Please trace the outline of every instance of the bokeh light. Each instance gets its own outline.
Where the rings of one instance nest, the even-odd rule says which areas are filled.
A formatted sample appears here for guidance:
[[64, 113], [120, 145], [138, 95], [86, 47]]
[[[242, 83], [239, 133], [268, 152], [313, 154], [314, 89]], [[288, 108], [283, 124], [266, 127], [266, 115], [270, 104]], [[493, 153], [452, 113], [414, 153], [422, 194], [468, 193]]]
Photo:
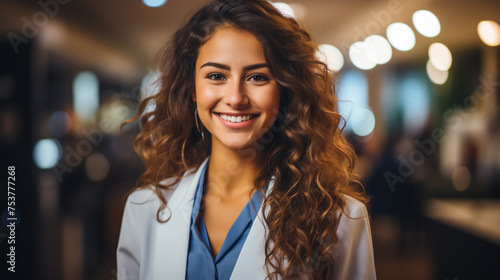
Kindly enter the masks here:
[[497, 22], [489, 20], [485, 21], [481, 21], [478, 25], [477, 28], [480, 39], [487, 45], [490, 46], [499, 46], [500, 44], [500, 26]]
[[289, 5], [285, 3], [279, 2], [274, 2], [276, 3], [271, 2], [272, 5], [277, 9], [278, 9], [283, 16], [291, 18], [295, 18], [295, 13], [292, 7]]
[[331, 45], [327, 44], [323, 44], [318, 47], [318, 51], [316, 54], [318, 58], [322, 61], [327, 64], [329, 70], [336, 71], [337, 71], [341, 70], [344, 64], [344, 59], [342, 54], [339, 49]]
[[365, 74], [360, 71], [356, 71], [351, 70], [343, 72], [338, 82], [338, 109], [340, 114], [347, 120], [346, 129], [348, 130], [352, 130], [351, 123], [348, 119], [350, 118], [354, 110], [358, 108], [364, 108], [368, 107], [369, 100], [368, 91], [368, 82]]
[[83, 121], [88, 121], [94, 118], [99, 106], [99, 85], [98, 80], [96, 75], [89, 71], [85, 71], [78, 74], [75, 78], [73, 84], [73, 104], [75, 112], [79, 119]]
[[392, 23], [387, 28], [387, 37], [392, 46], [397, 49], [401, 51], [408, 51], [412, 49], [415, 45], [416, 39], [413, 30], [407, 25], [403, 23]]
[[373, 61], [368, 57], [366, 49], [370, 46], [365, 42], [356, 42], [350, 46], [349, 51], [349, 56], [352, 63], [358, 68], [364, 70], [369, 70], [373, 68], [377, 65], [377, 63]]
[[429, 78], [433, 83], [440, 85], [444, 84], [447, 81], [449, 74], [448, 70], [442, 71], [435, 68], [432, 63], [428, 59], [426, 66], [426, 71]]
[[[152, 71], [147, 74], [146, 74], [142, 80], [141, 87], [141, 98], [140, 96], [141, 101], [148, 97], [149, 97], [157, 93], [161, 87], [160, 82], [159, 84], [160, 73]], [[156, 107], [156, 105], [153, 100], [149, 102], [144, 111], [143, 114], [153, 111]]]
[[370, 134], [374, 130], [375, 124], [375, 119], [374, 115], [370, 109], [361, 107], [355, 109], [352, 114], [350, 120], [352, 129], [355, 134], [359, 136], [366, 136]]
[[427, 80], [420, 72], [411, 72], [404, 75], [397, 90], [400, 100], [400, 104], [403, 116], [403, 128], [408, 135], [419, 135], [425, 128], [429, 117], [430, 109], [431, 95]]
[[163, 5], [168, 1], [166, 0], [143, 0], [143, 2], [146, 6], [151, 7], [159, 7]]
[[445, 71], [449, 69], [451, 67], [452, 61], [452, 56], [450, 51], [444, 44], [440, 43], [433, 43], [429, 48], [429, 59], [433, 66], [437, 69], [441, 71]]
[[71, 120], [68, 114], [64, 111], [56, 111], [51, 114], [49, 118], [48, 125], [49, 130], [55, 138], [56, 137], [63, 137], [69, 132], [71, 124]]
[[62, 149], [60, 143], [55, 139], [42, 139], [37, 142], [34, 146], [33, 151], [33, 159], [36, 166], [41, 169], [49, 169], [53, 167], [58, 163], [61, 158], [62, 154]]
[[453, 172], [452, 177], [452, 181], [454, 188], [458, 191], [463, 191], [467, 189], [470, 185], [471, 181], [471, 174], [468, 168], [464, 166], [458, 166]]
[[418, 32], [424, 36], [429, 37], [435, 37], [440, 33], [441, 29], [440, 23], [438, 19], [432, 12], [425, 10], [419, 10], [413, 14], [412, 20], [415, 27]]
[[371, 35], [365, 39], [366, 46], [365, 51], [366, 55], [369, 59], [378, 64], [384, 64], [390, 61], [392, 57], [392, 50], [391, 46], [388, 41], [384, 37], [377, 35]]
[[100, 108], [99, 114], [100, 118], [99, 126], [101, 130], [105, 133], [112, 134], [116, 134], [120, 132], [120, 126], [122, 122], [129, 118], [131, 113], [131, 109], [127, 105], [123, 103], [118, 94], [112, 96], [107, 98], [102, 104]]
[[109, 162], [107, 158], [103, 155], [99, 153], [94, 153], [87, 158], [85, 162], [85, 169], [86, 173], [91, 180], [96, 181], [101, 181], [106, 178], [109, 172], [110, 168]]

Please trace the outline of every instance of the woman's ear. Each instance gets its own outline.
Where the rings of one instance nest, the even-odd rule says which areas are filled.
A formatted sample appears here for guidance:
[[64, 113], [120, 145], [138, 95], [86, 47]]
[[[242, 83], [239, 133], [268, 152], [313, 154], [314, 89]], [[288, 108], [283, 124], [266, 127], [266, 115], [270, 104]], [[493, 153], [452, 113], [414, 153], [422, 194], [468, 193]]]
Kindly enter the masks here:
[[192, 93], [191, 96], [192, 100], [196, 103], [197, 102], [196, 97], [196, 93]]

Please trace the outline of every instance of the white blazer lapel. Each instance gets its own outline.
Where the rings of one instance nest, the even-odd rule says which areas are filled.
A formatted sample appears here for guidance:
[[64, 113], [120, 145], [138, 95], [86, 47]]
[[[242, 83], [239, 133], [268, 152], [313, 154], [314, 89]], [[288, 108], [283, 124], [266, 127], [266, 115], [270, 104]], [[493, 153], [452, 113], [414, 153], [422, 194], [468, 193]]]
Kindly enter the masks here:
[[[265, 244], [267, 227], [263, 219], [263, 207], [261, 207], [246, 239], [234, 268], [230, 280], [248, 280], [265, 279], [267, 274], [265, 267], [265, 253], [264, 248]], [[274, 184], [274, 177], [270, 182], [266, 193], [266, 197], [269, 194]]]
[[155, 239], [156, 243], [154, 257], [154, 268], [153, 279], [185, 279], [186, 266], [189, 242], [190, 230], [190, 223], [195, 194], [201, 173], [208, 161], [208, 157], [195, 173], [182, 178], [177, 187], [168, 201], [167, 206], [168, 208], [161, 212], [161, 218], [165, 219], [171, 214], [170, 220], [164, 223], [158, 223]]

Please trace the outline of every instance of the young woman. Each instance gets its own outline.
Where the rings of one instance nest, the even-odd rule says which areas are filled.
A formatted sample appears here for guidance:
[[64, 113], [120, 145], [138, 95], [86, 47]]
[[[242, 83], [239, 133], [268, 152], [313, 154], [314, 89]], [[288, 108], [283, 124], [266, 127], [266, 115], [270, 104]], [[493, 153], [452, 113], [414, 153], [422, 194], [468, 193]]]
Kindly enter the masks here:
[[[375, 279], [375, 274], [369, 220], [365, 204], [367, 200], [352, 173], [355, 155], [341, 133], [332, 77], [325, 64], [315, 57], [317, 46], [295, 20], [283, 16], [267, 1], [256, 0], [246, 1], [215, 0], [198, 11], [185, 26], [178, 30], [160, 56], [159, 65], [161, 76], [159, 92], [141, 103], [137, 114], [129, 123], [141, 117], [143, 128], [133, 145], [147, 167], [138, 183], [139, 187], [129, 195], [125, 208], [117, 254], [118, 279]], [[156, 105], [153, 111], [144, 113], [146, 107], [151, 101]]]

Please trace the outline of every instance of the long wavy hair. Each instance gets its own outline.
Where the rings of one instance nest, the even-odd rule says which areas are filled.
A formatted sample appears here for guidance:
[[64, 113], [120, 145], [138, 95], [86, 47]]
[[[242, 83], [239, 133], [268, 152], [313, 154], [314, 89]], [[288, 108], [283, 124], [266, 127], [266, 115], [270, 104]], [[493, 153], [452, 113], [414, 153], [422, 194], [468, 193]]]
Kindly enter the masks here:
[[[265, 58], [271, 72], [281, 87], [280, 110], [276, 122], [259, 143], [268, 143], [261, 150], [265, 163], [255, 183], [255, 188], [261, 190], [262, 183], [274, 176], [274, 186], [264, 201], [264, 221], [267, 226], [267, 235], [265, 244], [266, 264], [269, 280], [279, 275], [285, 279], [305, 276], [310, 279], [326, 279], [334, 270], [333, 253], [337, 238], [336, 231], [346, 204], [342, 194], [349, 195], [367, 204], [367, 198], [353, 171], [355, 156], [353, 149], [342, 135], [343, 119], [338, 111], [332, 74], [316, 56], [317, 46], [306, 31], [292, 18], [285, 17], [266, 0], [215, 0], [202, 8], [192, 16], [188, 23], [178, 30], [160, 52], [157, 61], [160, 74], [158, 92], [142, 101], [136, 115], [125, 123], [130, 123], [140, 118], [143, 129], [134, 141], [134, 148], [144, 162], [146, 169], [137, 182], [137, 188], [151, 188], [160, 199], [161, 205], [157, 213], [157, 219], [161, 223], [159, 213], [169, 205], [161, 191], [171, 188], [182, 178], [188, 170], [196, 170], [211, 152], [210, 133], [204, 130], [205, 140], [200, 136], [195, 123], [195, 105], [190, 95], [195, 91], [195, 64], [199, 48], [210, 39], [215, 30], [224, 25], [252, 33], [262, 43]], [[150, 103], [155, 103], [154, 111], [145, 110]], [[251, 149], [240, 152], [251, 156]], [[165, 184], [164, 178], [174, 178]]]

